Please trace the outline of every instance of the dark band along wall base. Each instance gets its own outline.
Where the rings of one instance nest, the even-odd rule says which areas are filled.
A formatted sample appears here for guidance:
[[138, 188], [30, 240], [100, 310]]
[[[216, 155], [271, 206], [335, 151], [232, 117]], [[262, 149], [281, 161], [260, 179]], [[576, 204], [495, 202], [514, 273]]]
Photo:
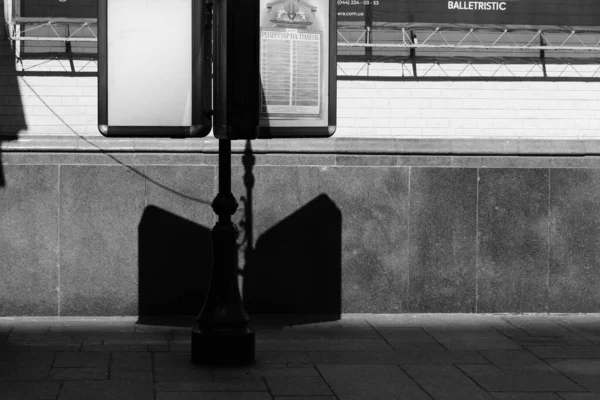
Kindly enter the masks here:
[[283, 0], [275, 1], [261, 0], [259, 13], [260, 23], [260, 125], [259, 138], [326, 137], [332, 136], [336, 128], [336, 52], [337, 46], [336, 23], [336, 2], [327, 0]]
[[98, 50], [99, 68], [98, 91], [98, 128], [104, 136], [137, 137], [172, 137], [205, 136], [211, 131], [210, 109], [212, 100], [209, 63], [204, 61], [210, 57], [210, 32], [204, 22], [206, 13], [204, 2], [189, 0], [174, 0], [166, 3], [159, 0], [98, 0]]

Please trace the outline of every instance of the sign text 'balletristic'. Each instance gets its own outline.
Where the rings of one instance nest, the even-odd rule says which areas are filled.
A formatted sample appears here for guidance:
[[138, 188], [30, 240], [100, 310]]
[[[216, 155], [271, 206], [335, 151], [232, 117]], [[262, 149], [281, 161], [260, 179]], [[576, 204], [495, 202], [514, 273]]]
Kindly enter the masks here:
[[448, 1], [448, 10], [463, 10], [486, 11], [506, 11], [507, 7], [506, 2], [495, 2], [487, 1], [483, 2], [479, 1]]

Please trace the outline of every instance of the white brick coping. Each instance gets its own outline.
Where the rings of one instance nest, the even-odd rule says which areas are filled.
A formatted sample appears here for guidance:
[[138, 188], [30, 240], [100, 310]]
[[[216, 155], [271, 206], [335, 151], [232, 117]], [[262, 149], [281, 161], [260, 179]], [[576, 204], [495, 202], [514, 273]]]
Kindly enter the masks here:
[[[307, 139], [260, 139], [251, 141], [253, 153], [328, 154], [360, 154], [413, 155], [525, 155], [529, 156], [540, 155], [557, 156], [600, 155], [600, 139], [563, 139], [559, 140], [539, 139], [465, 139], [431, 138], [351, 138], [335, 136], [331, 138]], [[25, 135], [15, 140], [0, 135], [0, 152], [153, 152], [176, 153], [216, 153], [218, 149], [218, 141], [213, 137], [182, 139], [150, 139], [146, 138], [124, 139], [97, 137], [73, 137], [42, 135]], [[232, 142], [233, 152], [243, 152], [246, 141], [241, 140]]]

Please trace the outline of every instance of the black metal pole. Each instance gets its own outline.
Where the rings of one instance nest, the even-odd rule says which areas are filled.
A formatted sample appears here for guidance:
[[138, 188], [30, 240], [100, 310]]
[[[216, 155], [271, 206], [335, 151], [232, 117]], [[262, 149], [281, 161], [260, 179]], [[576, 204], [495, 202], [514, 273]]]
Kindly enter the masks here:
[[238, 247], [237, 242], [238, 232], [231, 218], [239, 206], [231, 191], [231, 140], [220, 139], [219, 144], [219, 184], [218, 193], [212, 204], [213, 209], [218, 216], [218, 220], [212, 231], [213, 251], [213, 264], [210, 285], [205, 303], [197, 319], [197, 325], [192, 331], [192, 362], [202, 364], [240, 365], [253, 363], [255, 356], [255, 333], [249, 327], [249, 319], [242, 302], [238, 281]]

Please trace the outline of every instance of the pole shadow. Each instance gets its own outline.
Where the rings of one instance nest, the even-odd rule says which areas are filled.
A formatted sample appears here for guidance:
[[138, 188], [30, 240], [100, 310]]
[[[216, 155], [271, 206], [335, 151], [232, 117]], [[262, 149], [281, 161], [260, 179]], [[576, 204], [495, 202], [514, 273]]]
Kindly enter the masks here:
[[321, 194], [263, 234], [258, 239], [250, 260], [246, 259], [246, 267], [244, 271], [244, 295], [246, 308], [257, 320], [274, 324], [290, 325], [340, 320], [341, 314], [341, 290], [342, 214], [334, 202], [325, 194]]
[[5, 6], [4, 1], [0, 1], [0, 187], [6, 186], [6, 182], [2, 160], [2, 142], [13, 141], [18, 138], [19, 132], [27, 128], [20, 91], [18, 83], [18, 77], [15, 68], [15, 55], [9, 39], [9, 34], [5, 16]]
[[148, 206], [144, 211], [138, 229], [139, 238], [138, 301], [139, 324], [182, 326], [192, 326], [198, 312], [202, 307], [208, 291], [212, 265], [212, 244], [211, 231], [207, 228], [155, 206]]

